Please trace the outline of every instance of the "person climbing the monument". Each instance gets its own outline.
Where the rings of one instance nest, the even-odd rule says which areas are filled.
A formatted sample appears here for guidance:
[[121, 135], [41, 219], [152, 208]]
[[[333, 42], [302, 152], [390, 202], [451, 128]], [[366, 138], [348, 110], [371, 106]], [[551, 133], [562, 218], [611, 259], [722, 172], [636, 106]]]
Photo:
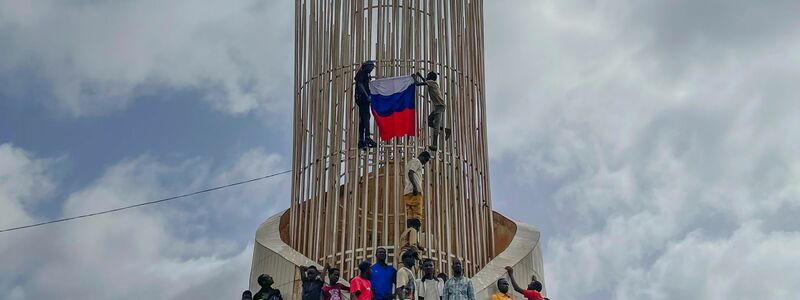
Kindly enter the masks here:
[[432, 140], [428, 150], [432, 151], [437, 151], [440, 132], [444, 129], [445, 135], [445, 140], [449, 140], [452, 133], [451, 128], [444, 128], [443, 119], [446, 106], [444, 98], [437, 80], [438, 76], [435, 72], [430, 71], [424, 79], [419, 72], [412, 75], [417, 86], [426, 86], [428, 95], [432, 106], [432, 110], [428, 117], [428, 127], [432, 127]]
[[445, 280], [441, 279], [443, 278], [436, 277], [434, 265], [434, 260], [427, 258], [421, 262], [423, 273], [422, 279], [417, 280], [417, 290], [418, 300], [441, 300]]
[[401, 258], [403, 266], [397, 273], [395, 286], [396, 286], [395, 294], [399, 300], [416, 300], [415, 296], [416, 294], [416, 279], [412, 269], [418, 259], [418, 253], [412, 249], [410, 249], [403, 252]]
[[272, 288], [274, 281], [271, 275], [263, 274], [258, 277], [257, 282], [261, 288], [255, 295], [254, 294], [252, 300], [283, 300], [283, 299], [279, 290]]
[[443, 300], [475, 300], [475, 291], [470, 279], [464, 275], [463, 270], [462, 261], [457, 258], [452, 261], [452, 277], [445, 283], [443, 295]]
[[405, 167], [406, 173], [405, 179], [404, 194], [403, 198], [407, 217], [407, 229], [401, 236], [401, 240], [406, 241], [400, 246], [404, 248], [413, 248], [422, 252], [422, 248], [418, 244], [418, 235], [421, 228], [423, 217], [422, 204], [422, 175], [424, 166], [429, 160], [431, 156], [427, 151], [423, 151], [416, 157], [408, 161]]
[[393, 285], [395, 281], [397, 273], [396, 269], [392, 266], [386, 263], [387, 253], [386, 249], [382, 247], [377, 247], [375, 254], [376, 263], [371, 266], [371, 276], [370, 281], [375, 300], [388, 300], [392, 299], [394, 292]]
[[509, 290], [509, 285], [508, 281], [504, 278], [500, 278], [497, 282], [497, 284], [498, 292], [492, 295], [492, 296], [491, 300], [513, 300], [513, 298], [508, 294]]
[[358, 268], [361, 273], [350, 281], [350, 291], [352, 296], [351, 299], [358, 300], [373, 300], [373, 294], [370, 279], [371, 275], [371, 271], [370, 262], [365, 260], [358, 264]]
[[537, 280], [535, 275], [531, 275], [531, 281], [527, 287], [527, 289], [522, 289], [517, 283], [514, 278], [513, 273], [514, 271], [512, 267], [508, 266], [504, 268], [507, 270], [507, 271], [513, 287], [515, 291], [523, 295], [523, 297], [529, 300], [544, 300], [543, 296], [541, 295], [541, 291], [543, 287], [541, 282]]
[[343, 300], [344, 298], [342, 290], [349, 291], [349, 287], [343, 285], [338, 282], [340, 278], [340, 270], [337, 268], [330, 267], [330, 265], [326, 264], [325, 269], [327, 272], [329, 280], [329, 283], [322, 288], [323, 298], [325, 300]]
[[370, 124], [371, 106], [369, 82], [373, 77], [369, 75], [375, 69], [375, 61], [369, 60], [362, 63], [354, 78], [355, 82], [355, 88], [354, 92], [356, 105], [358, 106], [359, 119], [358, 136], [358, 148], [360, 149], [373, 148], [377, 146], [376, 142], [370, 137]]
[[323, 285], [324, 285], [324, 275], [321, 275], [316, 266], [310, 265], [312, 266], [299, 266], [302, 285], [302, 300], [318, 300], [321, 298]]

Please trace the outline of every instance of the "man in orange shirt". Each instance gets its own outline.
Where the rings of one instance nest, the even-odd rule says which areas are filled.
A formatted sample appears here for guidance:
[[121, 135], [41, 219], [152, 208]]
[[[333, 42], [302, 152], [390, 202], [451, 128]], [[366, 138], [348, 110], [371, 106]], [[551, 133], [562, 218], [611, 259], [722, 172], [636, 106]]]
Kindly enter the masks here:
[[500, 278], [497, 282], [497, 286], [499, 291], [492, 296], [491, 300], [513, 300], [513, 298], [508, 295], [509, 288], [509, 284], [507, 280], [504, 278]]

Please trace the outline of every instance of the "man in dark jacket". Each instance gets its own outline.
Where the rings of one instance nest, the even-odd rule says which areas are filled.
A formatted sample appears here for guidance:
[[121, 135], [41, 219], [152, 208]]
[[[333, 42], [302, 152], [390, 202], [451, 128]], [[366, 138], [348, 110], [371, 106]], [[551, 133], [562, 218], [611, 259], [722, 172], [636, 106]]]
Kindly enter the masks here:
[[358, 107], [359, 112], [358, 145], [359, 149], [364, 149], [367, 147], [373, 148], [377, 146], [375, 142], [370, 136], [370, 116], [371, 112], [370, 103], [371, 105], [369, 83], [371, 79], [370, 73], [375, 69], [375, 61], [370, 60], [363, 63], [357, 72], [355, 78], [355, 88], [354, 93], [355, 97], [355, 101]]

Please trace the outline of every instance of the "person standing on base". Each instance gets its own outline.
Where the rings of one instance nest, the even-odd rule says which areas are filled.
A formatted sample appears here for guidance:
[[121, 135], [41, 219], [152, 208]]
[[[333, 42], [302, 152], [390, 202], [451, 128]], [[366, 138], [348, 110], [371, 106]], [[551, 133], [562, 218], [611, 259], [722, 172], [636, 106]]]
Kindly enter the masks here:
[[355, 82], [355, 89], [354, 91], [355, 101], [358, 107], [359, 118], [358, 137], [358, 149], [374, 148], [378, 145], [375, 142], [370, 136], [370, 126], [371, 102], [370, 98], [371, 92], [369, 87], [369, 83], [372, 78], [369, 74], [375, 69], [375, 61], [369, 60], [362, 63], [354, 78]]
[[528, 289], [523, 289], [519, 287], [515, 280], [513, 276], [513, 268], [509, 266], [505, 267], [507, 271], [513, 287], [515, 291], [523, 295], [526, 299], [531, 300], [544, 300], [543, 296], [541, 295], [541, 291], [543, 287], [541, 283], [536, 279], [535, 275], [532, 275], [531, 280], [528, 286]]
[[316, 266], [310, 265], [312, 266], [299, 266], [301, 278], [302, 286], [302, 300], [320, 300], [322, 293], [322, 289], [324, 285], [324, 275], [325, 274], [321, 275]]
[[353, 278], [350, 282], [350, 291], [352, 296], [351, 299], [358, 300], [373, 300], [373, 294], [371, 285], [370, 280], [371, 274], [370, 261], [362, 261], [358, 266], [360, 273], [359, 275]]
[[371, 285], [375, 300], [387, 300], [392, 299], [394, 292], [393, 285], [396, 279], [397, 270], [392, 266], [387, 264], [386, 261], [387, 253], [385, 248], [380, 247], [376, 249], [375, 256], [377, 262], [371, 267]]
[[407, 217], [407, 230], [402, 234], [401, 239], [406, 241], [405, 245], [401, 245], [401, 247], [408, 248], [413, 248], [416, 250], [422, 250], [418, 242], [418, 235], [421, 228], [423, 218], [422, 203], [423, 198], [422, 193], [422, 178], [423, 168], [430, 158], [430, 153], [423, 151], [418, 156], [408, 161], [405, 167], [406, 173], [404, 192], [403, 198]]
[[504, 278], [500, 278], [497, 282], [497, 284], [498, 292], [493, 295], [492, 296], [491, 300], [513, 300], [513, 298], [509, 295], [508, 294], [509, 289], [509, 285], [508, 281]]
[[343, 292], [341, 291], [345, 290], [349, 291], [349, 288], [343, 285], [338, 282], [340, 278], [340, 270], [337, 268], [333, 268], [326, 264], [325, 270], [327, 270], [329, 280], [329, 284], [323, 287], [322, 290], [324, 300], [344, 300]]
[[274, 281], [271, 275], [263, 274], [258, 277], [257, 281], [261, 288], [254, 296], [253, 294], [253, 300], [283, 300], [283, 299], [279, 290], [272, 288]]
[[462, 263], [460, 259], [455, 259], [452, 264], [453, 277], [449, 278], [444, 287], [443, 300], [475, 300], [475, 293], [474, 288], [469, 278], [464, 275]]
[[422, 76], [418, 73], [413, 74], [417, 86], [423, 85], [427, 86], [427, 91], [432, 107], [431, 113], [428, 117], [428, 126], [432, 128], [432, 141], [429, 147], [429, 151], [437, 151], [439, 136], [441, 130], [445, 130], [445, 140], [449, 140], [452, 132], [451, 128], [444, 128], [443, 119], [444, 113], [446, 109], [446, 105], [440, 88], [437, 82], [437, 74], [432, 71], [427, 74], [427, 77], [423, 80]]
[[445, 280], [443, 280], [435, 275], [434, 262], [431, 258], [427, 258], [422, 261], [423, 277], [417, 281], [417, 290], [418, 300], [441, 300], [443, 293], [443, 289]]
[[402, 300], [416, 300], [416, 279], [413, 271], [412, 270], [418, 258], [418, 253], [413, 250], [406, 250], [401, 256], [403, 267], [398, 272], [396, 278], [396, 291], [397, 299]]

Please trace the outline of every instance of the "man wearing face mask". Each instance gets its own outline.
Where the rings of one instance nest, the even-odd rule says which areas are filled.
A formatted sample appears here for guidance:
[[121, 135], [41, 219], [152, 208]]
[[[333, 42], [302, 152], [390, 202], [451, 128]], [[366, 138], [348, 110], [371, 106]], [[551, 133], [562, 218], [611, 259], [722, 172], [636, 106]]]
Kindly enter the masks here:
[[474, 288], [469, 278], [464, 275], [463, 270], [462, 261], [459, 259], [455, 259], [452, 263], [452, 267], [453, 277], [449, 278], [444, 287], [443, 300], [475, 300], [475, 293]]

